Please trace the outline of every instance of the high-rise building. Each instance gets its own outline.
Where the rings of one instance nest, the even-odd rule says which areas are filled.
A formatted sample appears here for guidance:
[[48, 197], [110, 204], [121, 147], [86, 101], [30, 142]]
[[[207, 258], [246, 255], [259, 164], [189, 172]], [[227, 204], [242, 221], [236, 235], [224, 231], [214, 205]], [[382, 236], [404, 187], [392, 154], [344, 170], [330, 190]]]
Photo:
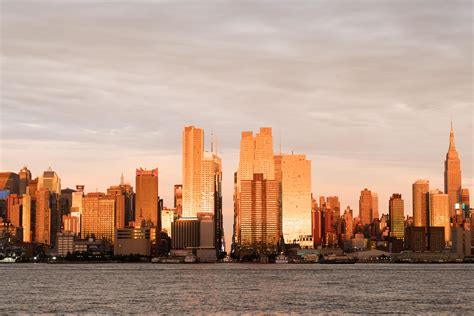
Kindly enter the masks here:
[[31, 196], [27, 194], [23, 194], [22, 197], [22, 216], [23, 238], [23, 242], [30, 243], [33, 241], [32, 234], [32, 200]]
[[10, 194], [19, 194], [19, 175], [13, 172], [0, 172], [0, 190], [9, 190]]
[[451, 125], [449, 147], [448, 151], [446, 155], [444, 177], [444, 193], [448, 194], [449, 198], [449, 216], [451, 217], [455, 215], [455, 205], [460, 202], [461, 180], [461, 169], [460, 160], [455, 145], [453, 128], [452, 127], [452, 122]]
[[376, 219], [379, 219], [378, 195], [377, 193], [373, 192], [371, 192], [372, 200], [372, 221]]
[[344, 212], [345, 230], [345, 239], [347, 240], [351, 240], [351, 237], [352, 239], [354, 233], [353, 230], [353, 218], [352, 211], [348, 205]]
[[306, 155], [295, 155], [283, 155], [281, 163], [282, 188], [282, 226], [283, 236], [286, 243], [298, 243], [299, 239], [305, 237], [312, 235], [311, 226], [311, 161], [306, 159]]
[[373, 196], [371, 191], [366, 188], [365, 189], [361, 191], [361, 193], [359, 201], [359, 214], [360, 220], [362, 225], [369, 225], [372, 223], [373, 217], [373, 205], [372, 207], [373, 200]]
[[123, 192], [123, 190], [121, 186], [112, 186], [107, 189], [107, 195], [109, 195], [114, 198], [115, 202], [115, 226], [117, 229], [121, 229], [125, 228], [126, 224], [126, 213], [125, 209], [126, 205], [125, 192]]
[[28, 185], [32, 178], [32, 176], [30, 170], [25, 166], [20, 170], [19, 175], [19, 194], [21, 195], [26, 193]]
[[43, 172], [43, 175], [38, 178], [38, 189], [42, 189], [43, 188], [47, 189], [52, 193], [60, 194], [61, 192], [61, 184], [60, 179], [56, 173], [56, 172], [51, 169], [49, 166], [48, 170]]
[[[469, 190], [466, 188], [462, 188], [461, 191], [461, 195], [460, 206], [463, 212], [463, 217], [465, 218], [469, 218], [470, 216], [470, 199]], [[471, 222], [471, 227], [473, 227], [471, 230], [471, 232], [474, 230], [474, 223]]]
[[135, 221], [136, 225], [140, 224], [143, 221], [154, 224], [152, 226], [158, 227], [159, 223], [158, 214], [158, 168], [148, 171], [140, 168], [136, 170], [136, 189], [135, 212]]
[[41, 188], [36, 191], [36, 205], [35, 228], [35, 236], [34, 240], [39, 243], [50, 245], [52, 241], [51, 238], [51, 226], [52, 222], [51, 215], [52, 211], [50, 205], [50, 191], [46, 188]]
[[322, 230], [321, 219], [321, 212], [315, 199], [312, 199], [312, 229], [313, 247], [316, 248], [321, 245], [322, 238], [321, 234]]
[[115, 200], [114, 198], [103, 193], [98, 192], [96, 193], [88, 193], [83, 199], [81, 227], [81, 238], [95, 237], [97, 239], [104, 239], [113, 242], [114, 238], [115, 224]]
[[253, 180], [241, 180], [240, 210], [240, 218], [241, 228], [239, 245], [244, 248], [252, 248], [261, 251], [275, 251], [279, 241], [279, 207], [278, 203], [279, 193], [278, 183], [274, 180], [265, 180], [263, 174], [254, 174]]
[[397, 194], [393, 193], [389, 201], [389, 206], [390, 228], [390, 237], [400, 239], [404, 239], [405, 234], [404, 233], [405, 226], [404, 219], [404, 202], [402, 198], [401, 194]]
[[222, 177], [222, 166], [221, 159], [215, 154], [211, 152], [205, 152], [202, 159], [201, 176], [201, 204], [200, 213], [214, 214], [216, 207], [216, 200], [220, 185]]
[[271, 128], [261, 128], [254, 138], [252, 132], [242, 132], [239, 167], [234, 179], [234, 237], [234, 248], [237, 252], [241, 249], [260, 252], [275, 251], [281, 236], [281, 218], [280, 183], [275, 178], [275, 160], [273, 152], [272, 132]]
[[338, 196], [328, 196], [326, 199], [326, 209], [330, 209], [333, 213], [334, 214], [334, 218], [337, 219], [340, 217], [340, 204]]
[[183, 133], [183, 213], [183, 217], [188, 218], [195, 218], [201, 210], [201, 200], [202, 162], [204, 147], [204, 130], [193, 126], [185, 126]]
[[176, 209], [179, 216], [180, 218], [182, 215], [182, 209], [183, 189], [183, 185], [181, 184], [177, 184], [175, 185], [174, 186], [174, 208]]
[[166, 232], [170, 238], [171, 237], [171, 226], [174, 221], [174, 219], [175, 209], [166, 209], [166, 208], [162, 210], [161, 215], [161, 219], [162, 231]]
[[430, 227], [444, 227], [444, 231], [445, 243], [449, 242], [451, 238], [450, 237], [451, 232], [450, 227], [449, 201], [449, 195], [444, 193], [439, 190], [431, 190], [430, 193]]
[[429, 201], [429, 181], [421, 179], [412, 184], [412, 195], [414, 226], [419, 227], [428, 227]]
[[6, 218], [9, 223], [15, 227], [21, 227], [22, 203], [22, 197], [17, 194], [10, 194], [7, 199], [7, 214]]

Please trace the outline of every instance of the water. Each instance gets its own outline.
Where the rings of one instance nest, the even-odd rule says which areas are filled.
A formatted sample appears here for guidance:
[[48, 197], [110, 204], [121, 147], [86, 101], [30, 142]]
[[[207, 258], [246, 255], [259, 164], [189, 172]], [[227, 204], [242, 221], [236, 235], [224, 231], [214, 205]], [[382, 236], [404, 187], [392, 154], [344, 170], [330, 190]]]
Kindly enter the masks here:
[[445, 313], [474, 314], [474, 265], [464, 264], [444, 264], [424, 265], [398, 264], [312, 265], [211, 264], [179, 265], [144, 264], [11, 264], [0, 266], [0, 302], [1, 314], [20, 313], [99, 313], [103, 314], [120, 313], [148, 314], [153, 313], [172, 314], [195, 313], [247, 313], [251, 312], [312, 314], [317, 313], [418, 313]]

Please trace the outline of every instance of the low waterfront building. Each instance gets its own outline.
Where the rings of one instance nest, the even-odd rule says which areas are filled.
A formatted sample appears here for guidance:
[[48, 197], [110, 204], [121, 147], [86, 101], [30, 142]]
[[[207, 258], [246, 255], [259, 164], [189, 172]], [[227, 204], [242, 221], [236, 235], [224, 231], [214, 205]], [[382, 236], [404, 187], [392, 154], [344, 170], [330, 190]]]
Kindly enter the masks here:
[[127, 227], [129, 228], [117, 229], [115, 230], [114, 251], [114, 255], [135, 255], [150, 256], [150, 227]]

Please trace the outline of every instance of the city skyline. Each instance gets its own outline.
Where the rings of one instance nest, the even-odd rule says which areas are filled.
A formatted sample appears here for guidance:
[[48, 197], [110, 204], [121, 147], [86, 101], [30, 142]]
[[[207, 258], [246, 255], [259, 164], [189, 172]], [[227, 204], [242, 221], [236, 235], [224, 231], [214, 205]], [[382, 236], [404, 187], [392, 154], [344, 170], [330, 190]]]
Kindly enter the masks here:
[[[17, 172], [25, 164], [37, 176], [50, 166], [61, 176], [63, 187], [74, 188], [76, 184], [85, 184], [87, 192], [104, 191], [111, 185], [118, 185], [121, 173], [133, 185], [136, 168], [160, 168], [160, 193], [166, 206], [173, 206], [173, 185], [181, 183], [181, 138], [183, 125], [194, 125], [206, 130], [205, 146], [209, 147], [211, 133], [215, 135], [223, 169], [223, 211], [227, 241], [232, 230], [233, 206], [233, 174], [239, 163], [239, 132], [266, 126], [274, 127], [274, 151], [304, 153], [312, 163], [312, 193], [316, 196], [339, 196], [342, 210], [349, 204], [356, 213], [360, 191], [365, 188], [378, 193], [379, 213], [388, 213], [388, 200], [395, 191], [405, 197], [405, 214], [411, 214], [411, 185], [418, 179], [429, 179], [431, 189], [443, 189], [443, 165], [449, 142], [449, 124], [452, 115], [458, 153], [462, 162], [463, 187], [473, 192], [472, 108], [471, 33], [470, 7], [461, 2], [450, 4], [431, 1], [421, 9], [416, 4], [382, 2], [368, 6], [335, 3], [311, 4], [304, 8], [283, 2], [271, 8], [254, 5], [235, 7], [231, 4], [193, 6], [193, 14], [173, 3], [89, 7], [80, 3], [19, 3], [4, 1], [2, 5], [2, 72], [0, 145], [0, 169]], [[383, 25], [373, 16], [384, 17]], [[77, 28], [87, 24], [86, 31]]]

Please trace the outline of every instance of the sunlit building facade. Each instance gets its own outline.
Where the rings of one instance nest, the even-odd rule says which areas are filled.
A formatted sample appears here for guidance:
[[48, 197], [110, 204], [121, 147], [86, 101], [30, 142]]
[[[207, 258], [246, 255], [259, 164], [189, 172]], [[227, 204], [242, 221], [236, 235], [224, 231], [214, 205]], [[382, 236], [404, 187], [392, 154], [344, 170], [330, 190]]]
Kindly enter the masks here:
[[461, 166], [459, 157], [455, 146], [453, 129], [451, 124], [450, 136], [449, 147], [448, 151], [446, 155], [444, 177], [444, 193], [448, 194], [449, 198], [449, 213], [450, 217], [455, 216], [455, 204], [460, 202], [461, 184]]
[[275, 251], [279, 240], [279, 208], [278, 201], [279, 189], [276, 180], [265, 180], [263, 174], [254, 174], [253, 180], [242, 180], [241, 184], [240, 217], [241, 226], [240, 241], [240, 245], [245, 248], [252, 248], [261, 251]]
[[359, 201], [359, 215], [361, 222], [362, 225], [369, 225], [372, 223], [373, 217], [372, 218], [373, 212], [373, 206], [372, 208], [373, 201], [372, 192], [366, 188], [365, 189], [361, 191], [361, 193]]
[[311, 161], [306, 159], [306, 155], [295, 155], [283, 155], [281, 163], [282, 187], [282, 230], [285, 243], [298, 243], [300, 237], [312, 235], [311, 228]]
[[20, 170], [19, 174], [19, 194], [21, 195], [27, 193], [27, 189], [28, 185], [32, 178], [32, 175], [30, 170], [25, 166]]
[[444, 231], [445, 243], [449, 243], [451, 231], [450, 226], [449, 201], [449, 195], [444, 193], [439, 190], [430, 190], [430, 226], [435, 227], [443, 227]]
[[55, 171], [54, 171], [50, 168], [48, 168], [48, 170], [43, 172], [43, 175], [38, 178], [38, 189], [47, 189], [52, 193], [60, 194], [61, 192], [61, 183], [60, 179]]
[[159, 223], [158, 214], [158, 168], [150, 170], [145, 170], [140, 168], [136, 170], [136, 187], [135, 210], [135, 225], [140, 225], [144, 221], [147, 225], [151, 224], [157, 228]]
[[202, 196], [201, 198], [202, 161], [204, 150], [204, 130], [193, 126], [185, 126], [183, 133], [183, 140], [182, 144], [183, 148], [183, 188], [182, 199], [183, 207], [182, 216], [185, 218], [195, 218], [201, 210], [201, 206]]
[[113, 243], [114, 238], [115, 214], [115, 199], [102, 193], [96, 192], [98, 193], [88, 193], [83, 199], [83, 205], [81, 225], [81, 237], [84, 238], [94, 237], [97, 239], [103, 239]]
[[389, 206], [390, 228], [390, 237], [400, 239], [404, 239], [405, 235], [404, 231], [405, 229], [404, 206], [404, 201], [402, 198], [401, 194], [392, 194], [389, 201]]
[[23, 238], [23, 242], [30, 243], [33, 241], [32, 234], [32, 199], [30, 195], [28, 194], [23, 194], [22, 197], [22, 216]]
[[412, 198], [413, 210], [414, 226], [419, 227], [428, 227], [429, 201], [429, 181], [421, 179], [412, 184]]

